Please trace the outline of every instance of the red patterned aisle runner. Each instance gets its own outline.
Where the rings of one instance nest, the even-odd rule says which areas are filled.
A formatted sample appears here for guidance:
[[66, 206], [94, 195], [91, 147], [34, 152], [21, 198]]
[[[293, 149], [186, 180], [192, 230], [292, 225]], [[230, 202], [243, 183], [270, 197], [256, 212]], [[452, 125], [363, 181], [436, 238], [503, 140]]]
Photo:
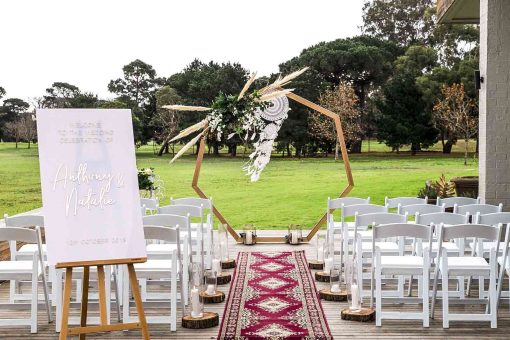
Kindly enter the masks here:
[[227, 340], [268, 339], [313, 339], [328, 340], [332, 338], [318, 295], [315, 284], [303, 251], [295, 252], [239, 252], [236, 270], [225, 308], [218, 338]]

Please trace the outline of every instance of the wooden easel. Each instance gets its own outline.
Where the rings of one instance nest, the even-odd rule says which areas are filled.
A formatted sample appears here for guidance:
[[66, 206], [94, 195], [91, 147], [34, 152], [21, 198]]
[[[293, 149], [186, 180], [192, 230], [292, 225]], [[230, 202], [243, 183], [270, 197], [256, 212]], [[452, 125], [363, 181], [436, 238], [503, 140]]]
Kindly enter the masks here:
[[[62, 322], [59, 340], [66, 340], [68, 335], [79, 335], [80, 340], [85, 339], [88, 333], [108, 332], [124, 330], [141, 329], [143, 339], [147, 340], [150, 339], [149, 333], [136, 275], [134, 267], [134, 263], [141, 263], [146, 262], [146, 258], [136, 258], [132, 259], [107, 260], [103, 261], [89, 261], [65, 263], [60, 263], [56, 265], [57, 269], [66, 269], [65, 274], [65, 281], [63, 297]], [[120, 265], [125, 264], [128, 266], [129, 278], [139, 318], [139, 322], [128, 323], [108, 324], [107, 314], [104, 265]], [[68, 328], [69, 311], [72, 286], [72, 272], [75, 267], [83, 267], [83, 277], [80, 327]], [[99, 298], [100, 320], [100, 325], [94, 326], [87, 326], [88, 291], [90, 267], [97, 266]]]

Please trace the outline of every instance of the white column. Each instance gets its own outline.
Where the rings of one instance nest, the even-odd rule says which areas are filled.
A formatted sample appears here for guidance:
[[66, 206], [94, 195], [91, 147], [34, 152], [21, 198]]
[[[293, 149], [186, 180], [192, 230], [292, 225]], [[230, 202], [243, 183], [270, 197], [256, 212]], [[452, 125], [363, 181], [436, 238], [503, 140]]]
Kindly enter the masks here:
[[480, 72], [484, 80], [480, 92], [480, 108], [479, 155], [480, 197], [487, 203], [503, 203], [505, 210], [510, 211], [510, 0], [480, 0]]

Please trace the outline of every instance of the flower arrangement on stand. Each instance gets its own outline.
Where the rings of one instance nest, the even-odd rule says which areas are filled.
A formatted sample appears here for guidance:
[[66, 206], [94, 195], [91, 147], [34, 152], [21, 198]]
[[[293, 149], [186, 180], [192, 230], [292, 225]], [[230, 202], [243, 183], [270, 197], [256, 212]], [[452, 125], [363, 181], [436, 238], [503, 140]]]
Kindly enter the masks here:
[[273, 148], [274, 141], [283, 122], [287, 117], [289, 106], [287, 95], [294, 90], [283, 88], [308, 69], [304, 68], [284, 77], [280, 77], [274, 82], [263, 88], [249, 92], [250, 87], [256, 79], [256, 73], [253, 73], [238, 95], [228, 95], [221, 93], [214, 99], [210, 107], [175, 105], [162, 106], [167, 109], [185, 111], [199, 111], [208, 112], [205, 119], [183, 130], [170, 141], [172, 142], [200, 131], [197, 135], [188, 142], [173, 158], [171, 163], [181, 156], [204, 136], [211, 135], [218, 141], [228, 140], [237, 135], [247, 144], [252, 144], [255, 150], [249, 155], [250, 161], [242, 168], [251, 178], [252, 182], [258, 181], [261, 173], [269, 161]]
[[161, 181], [154, 171], [154, 168], [150, 167], [145, 168], [138, 169], [138, 179], [139, 189], [142, 193], [142, 196], [146, 197], [153, 198], [162, 194], [163, 188]]

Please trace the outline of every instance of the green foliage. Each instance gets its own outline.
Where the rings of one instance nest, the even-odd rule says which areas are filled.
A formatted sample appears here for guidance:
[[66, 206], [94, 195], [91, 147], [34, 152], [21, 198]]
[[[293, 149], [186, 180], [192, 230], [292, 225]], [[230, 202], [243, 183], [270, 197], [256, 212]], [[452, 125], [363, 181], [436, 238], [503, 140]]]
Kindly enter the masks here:
[[6, 92], [4, 88], [0, 86], [0, 99], [1, 99], [5, 96]]
[[418, 192], [417, 197], [421, 198], [425, 198], [426, 197], [430, 199], [436, 199], [437, 197], [437, 192], [435, 186], [429, 181], [427, 181], [424, 187], [421, 188]]
[[142, 168], [138, 170], [138, 182], [139, 190], [145, 190], [152, 191], [157, 189], [154, 184], [155, 175], [154, 172], [154, 168], [152, 167], [148, 167], [146, 168]]
[[383, 142], [389, 146], [398, 150], [402, 145], [411, 144], [413, 154], [422, 148], [433, 144], [437, 138], [437, 132], [433, 126], [432, 121], [431, 113], [424, 110], [426, 105], [412, 75], [405, 73], [394, 76], [384, 87], [382, 92], [383, 96], [376, 103], [377, 107], [380, 112], [378, 123], [378, 140]]
[[[43, 97], [42, 106], [46, 108], [70, 108], [75, 107], [79, 108], [81, 106], [73, 106], [72, 101], [75, 97], [79, 96], [81, 93], [80, 89], [76, 86], [65, 82], [54, 82], [51, 87], [46, 89], [46, 93]], [[79, 105], [84, 102], [80, 100], [75, 104]]]
[[434, 184], [434, 185], [437, 195], [438, 198], [444, 198], [453, 197], [455, 194], [455, 187], [454, 183], [451, 182], [446, 180], [446, 178], [444, 174], [442, 174], [438, 180]]

